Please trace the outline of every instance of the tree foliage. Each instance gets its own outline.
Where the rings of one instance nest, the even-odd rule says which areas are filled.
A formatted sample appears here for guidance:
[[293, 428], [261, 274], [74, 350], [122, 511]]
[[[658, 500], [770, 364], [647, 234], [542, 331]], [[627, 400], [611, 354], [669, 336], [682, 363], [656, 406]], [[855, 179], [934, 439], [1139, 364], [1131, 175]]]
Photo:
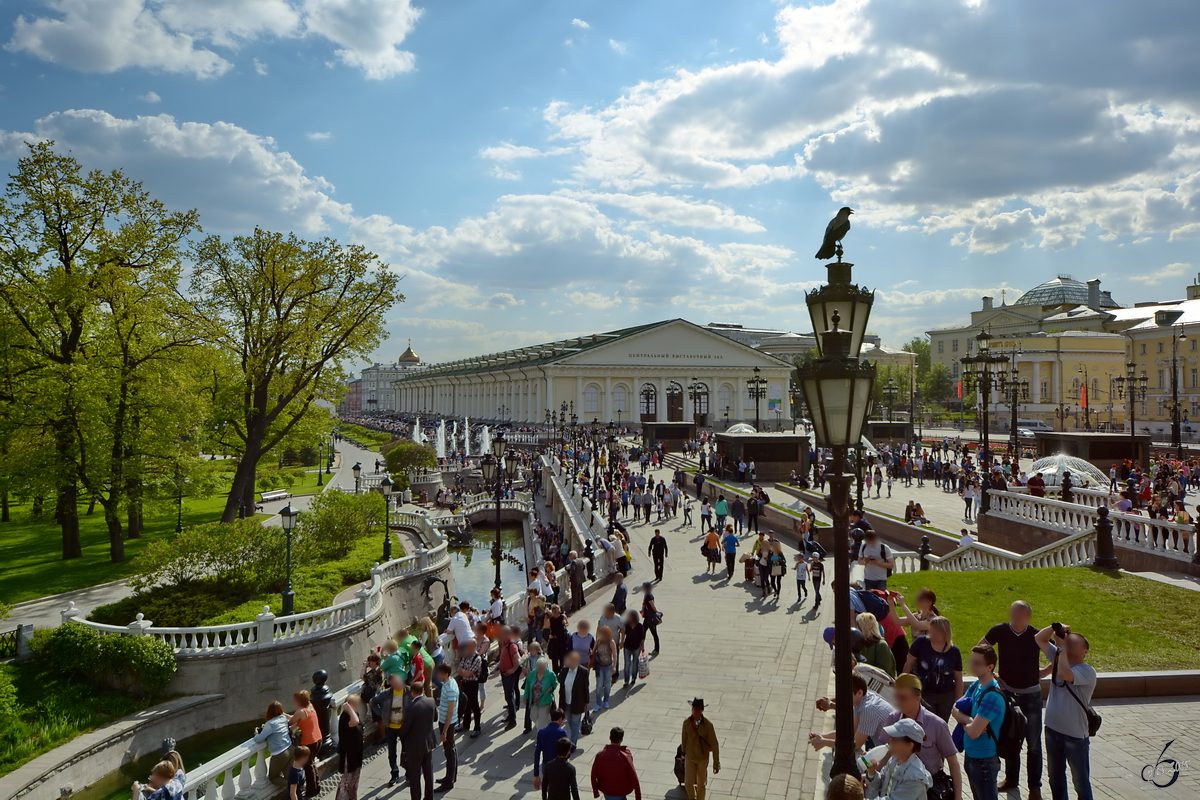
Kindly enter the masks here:
[[433, 448], [413, 442], [400, 440], [386, 449], [384, 458], [389, 473], [406, 474], [412, 471], [427, 469], [431, 469], [437, 466], [437, 456]]

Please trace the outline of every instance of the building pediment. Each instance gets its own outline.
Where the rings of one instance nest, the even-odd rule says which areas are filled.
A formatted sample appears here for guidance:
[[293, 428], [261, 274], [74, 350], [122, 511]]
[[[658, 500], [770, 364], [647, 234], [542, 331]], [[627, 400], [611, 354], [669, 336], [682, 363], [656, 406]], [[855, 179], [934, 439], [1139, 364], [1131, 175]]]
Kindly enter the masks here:
[[657, 368], [672, 367], [705, 369], [734, 367], [739, 368], [786, 368], [792, 365], [788, 362], [678, 318], [588, 349], [583, 352], [558, 359], [555, 363], [564, 366], [644, 366]]

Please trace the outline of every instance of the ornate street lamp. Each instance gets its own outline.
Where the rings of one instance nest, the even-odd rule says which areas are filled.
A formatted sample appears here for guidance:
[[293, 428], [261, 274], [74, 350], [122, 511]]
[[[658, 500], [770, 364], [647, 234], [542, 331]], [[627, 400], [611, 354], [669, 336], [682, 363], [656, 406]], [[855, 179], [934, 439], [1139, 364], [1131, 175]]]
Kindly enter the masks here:
[[[858, 355], [873, 299], [872, 291], [850, 284], [850, 263], [828, 264], [829, 284], [805, 295], [819, 343], [820, 356], [813, 362], [796, 370], [811, 418], [816, 445], [832, 450], [832, 464], [827, 473], [830, 486], [829, 507], [833, 523], [835, 631], [836, 742], [831, 775], [859, 775], [854, 752], [855, 727], [853, 703], [851, 633], [849, 534], [850, 475], [846, 474], [847, 451], [859, 443], [870, 406], [876, 367], [869, 362], [859, 362]], [[848, 330], [840, 328], [844, 310], [854, 327]]]
[[982, 330], [976, 337], [976, 353], [961, 359], [963, 368], [962, 375], [965, 386], [976, 389], [978, 393], [977, 401], [981, 415], [981, 445], [980, 462], [981, 474], [980, 513], [985, 515], [990, 509], [989, 485], [991, 478], [991, 457], [989, 441], [989, 414], [990, 396], [993, 389], [1002, 394], [1007, 382], [1008, 355], [994, 354], [990, 351], [991, 335]]
[[[885, 397], [887, 404], [887, 419], [890, 424], [893, 420], [893, 410], [894, 402], [900, 391], [893, 378], [889, 377], [882, 391]], [[889, 430], [889, 439], [890, 437], [890, 428]]]
[[358, 495], [360, 491], [360, 477], [362, 468], [360, 463], [356, 463], [352, 468], [352, 471], [355, 483], [355, 495]]
[[383, 545], [383, 562], [387, 562], [391, 560], [392, 548], [392, 543], [390, 537], [390, 512], [391, 496], [394, 484], [390, 477], [386, 475], [380, 483], [381, 492], [385, 503], [385, 539]]
[[1019, 403], [1028, 401], [1030, 389], [1029, 380], [1019, 378], [1019, 369], [1017, 360], [1024, 352], [1018, 348], [1013, 350], [1011, 358], [1011, 368], [1006, 372], [1001, 372], [1001, 391], [1010, 407], [1011, 418], [1010, 423], [1012, 474], [1017, 474], [1019, 468], [1020, 446], [1017, 432], [1019, 427], [1018, 416]]
[[1117, 389], [1117, 396], [1126, 400], [1128, 421], [1131, 437], [1131, 457], [1135, 464], [1138, 462], [1136, 447], [1135, 404], [1144, 401], [1147, 394], [1148, 384], [1148, 377], [1144, 374], [1137, 376], [1137, 364], [1131, 361], [1126, 364], [1127, 375], [1113, 379]]
[[761, 369], [756, 366], [753, 370], [754, 374], [753, 378], [747, 380], [748, 390], [749, 397], [755, 401], [755, 432], [759, 431], [760, 425], [760, 400], [766, 397], [767, 390], [766, 389], [767, 380], [760, 376]]
[[291, 616], [294, 612], [294, 594], [292, 582], [292, 550], [293, 530], [300, 512], [291, 508], [290, 503], [279, 512], [286, 539], [286, 578], [285, 587], [282, 593], [282, 616]]

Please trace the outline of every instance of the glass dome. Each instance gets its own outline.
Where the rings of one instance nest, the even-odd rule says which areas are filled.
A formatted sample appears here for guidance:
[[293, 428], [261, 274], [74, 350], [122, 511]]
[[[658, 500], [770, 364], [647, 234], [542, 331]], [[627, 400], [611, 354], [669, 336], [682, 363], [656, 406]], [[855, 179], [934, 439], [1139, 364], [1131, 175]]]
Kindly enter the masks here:
[[[1022, 306], [1088, 305], [1088, 285], [1082, 282], [1065, 276], [1059, 276], [1035, 287], [1021, 296], [1013, 305]], [[1100, 295], [1100, 306], [1106, 308], [1115, 308], [1119, 307], [1111, 298], [1110, 293], [1102, 291]]]
[[726, 432], [732, 434], [752, 434], [757, 432], [754, 427], [746, 423], [738, 423], [729, 427]]
[[1061, 476], [1064, 471], [1070, 472], [1073, 485], [1080, 488], [1108, 485], [1109, 479], [1101, 470], [1088, 462], [1078, 458], [1060, 454], [1037, 459], [1027, 471], [1030, 476], [1040, 472], [1047, 486], [1061, 486]]

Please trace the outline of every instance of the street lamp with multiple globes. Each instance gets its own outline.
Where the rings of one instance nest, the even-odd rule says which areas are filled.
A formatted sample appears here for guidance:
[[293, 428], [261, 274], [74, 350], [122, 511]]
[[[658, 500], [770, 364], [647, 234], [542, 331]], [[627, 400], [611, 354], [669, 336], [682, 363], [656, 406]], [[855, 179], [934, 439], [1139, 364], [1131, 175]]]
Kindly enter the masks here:
[[887, 405], [887, 419], [890, 424], [893, 420], [893, 408], [895, 400], [899, 393], [900, 389], [896, 384], [894, 378], [889, 377], [882, 391], [885, 397]]
[[991, 476], [991, 457], [989, 441], [989, 417], [990, 394], [993, 389], [1002, 394], [1009, 384], [1008, 373], [1009, 357], [1004, 354], [995, 354], [990, 351], [991, 335], [982, 330], [976, 337], [976, 353], [961, 359], [964, 385], [978, 391], [978, 403], [981, 415], [981, 441], [980, 464], [981, 479], [980, 500], [980, 513], [986, 513], [990, 510], [989, 484]]
[[[798, 377], [812, 421], [816, 446], [832, 450], [832, 465], [827, 474], [830, 486], [829, 507], [833, 522], [835, 633], [836, 740], [831, 775], [859, 775], [854, 752], [855, 731], [852, 684], [854, 659], [851, 649], [851, 632], [849, 534], [850, 475], [846, 473], [847, 450], [859, 444], [870, 407], [876, 366], [858, 358], [874, 292], [851, 283], [851, 263], [840, 262], [827, 265], [830, 282], [805, 295], [817, 336], [819, 357], [806, 366], [798, 367]], [[846, 319], [853, 327], [845, 330], [840, 325]]]
[[352, 471], [355, 483], [355, 495], [360, 494], [360, 477], [362, 469], [361, 463], [357, 463], [352, 467]]
[[600, 457], [601, 447], [604, 443], [604, 432], [598, 422], [594, 422], [591, 427], [590, 434], [592, 446], [591, 455], [592, 465], [593, 491], [592, 502], [594, 507], [598, 499], [600, 488]]
[[1017, 349], [1013, 351], [1011, 368], [1007, 372], [1007, 379], [1002, 381], [1000, 391], [1003, 395], [1010, 408], [1011, 466], [1011, 474], [1017, 474], [1019, 466], [1020, 447], [1018, 433], [1018, 416], [1020, 403], [1029, 401], [1030, 385], [1028, 380], [1019, 377], [1019, 369], [1016, 358], [1022, 354], [1022, 350]]
[[1173, 330], [1175, 323], [1182, 314], [1177, 311], [1158, 311], [1155, 315], [1155, 324], [1161, 327], [1168, 327], [1172, 329], [1171, 340], [1172, 347], [1171, 366], [1171, 417], [1172, 443], [1176, 450], [1177, 459], [1183, 461], [1182, 428], [1179, 398], [1179, 384], [1181, 360], [1178, 355], [1178, 344], [1188, 339], [1181, 325], [1179, 334], [1174, 334]]
[[519, 463], [519, 457], [513, 449], [506, 452], [507, 443], [501, 431], [492, 442], [492, 453], [485, 454], [480, 463], [485, 485], [494, 483], [496, 507], [496, 534], [493, 549], [493, 557], [495, 565], [495, 588], [501, 588], [500, 564], [502, 557], [501, 535], [502, 531], [501, 509], [503, 489], [506, 479], [511, 480], [515, 477]]
[[1117, 396], [1126, 400], [1128, 423], [1131, 436], [1131, 457], [1135, 464], [1138, 460], [1136, 447], [1135, 404], [1144, 401], [1147, 395], [1148, 385], [1148, 378], [1144, 373], [1138, 377], [1136, 362], [1131, 361], [1126, 364], [1127, 375], [1113, 379], [1117, 389]]
[[383, 545], [383, 562], [385, 563], [391, 560], [392, 544], [390, 537], [390, 512], [391, 496], [394, 484], [390, 477], [386, 475], [380, 483], [381, 492], [385, 503], [385, 539]]
[[285, 587], [282, 593], [282, 616], [291, 616], [294, 612], [294, 594], [291, 575], [292, 571], [292, 550], [293, 530], [300, 510], [293, 510], [290, 504], [279, 512], [286, 539], [286, 578]]
[[760, 400], [766, 397], [767, 391], [766, 386], [768, 382], [767, 379], [762, 378], [760, 374], [761, 370], [756, 366], [753, 370], [754, 374], [753, 378], [747, 380], [748, 390], [749, 397], [755, 401], [755, 431], [758, 431], [760, 427]]
[[318, 455], [317, 466], [318, 464], [317, 474], [318, 478], [317, 482], [317, 486], [323, 486], [323, 467], [322, 463], [324, 459], [324, 442], [323, 440], [318, 443]]

